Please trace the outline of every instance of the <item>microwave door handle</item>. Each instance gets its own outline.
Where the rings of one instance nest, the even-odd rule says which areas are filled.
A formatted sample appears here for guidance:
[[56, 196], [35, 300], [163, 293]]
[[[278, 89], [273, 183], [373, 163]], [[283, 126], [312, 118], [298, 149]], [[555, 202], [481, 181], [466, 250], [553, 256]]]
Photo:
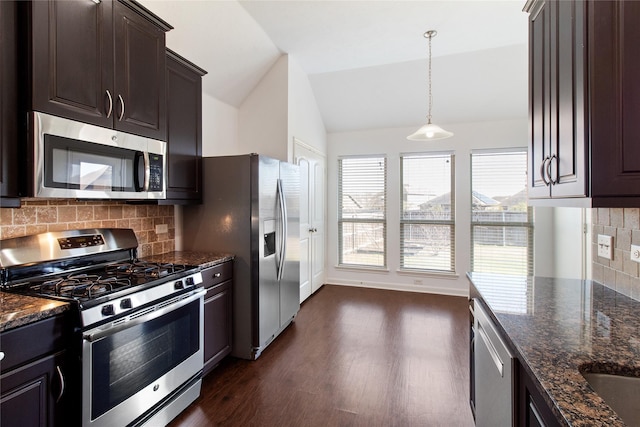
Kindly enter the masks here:
[[[150, 167], [149, 156], [147, 152], [136, 152], [134, 162], [134, 180], [135, 190], [139, 192], [144, 192], [148, 191], [150, 178]], [[141, 157], [143, 161], [144, 174], [143, 179], [141, 184], [140, 182], [140, 161]]]

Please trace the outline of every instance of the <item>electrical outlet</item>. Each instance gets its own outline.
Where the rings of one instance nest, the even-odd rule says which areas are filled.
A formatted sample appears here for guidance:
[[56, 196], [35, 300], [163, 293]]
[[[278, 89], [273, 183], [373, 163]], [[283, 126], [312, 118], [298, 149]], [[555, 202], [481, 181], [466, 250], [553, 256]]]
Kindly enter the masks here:
[[613, 259], [613, 236], [603, 235], [599, 234], [597, 238], [597, 252], [599, 257], [605, 258], [611, 260]]
[[630, 259], [633, 261], [640, 263], [640, 246], [636, 245], [631, 245]]
[[168, 233], [168, 225], [166, 224], [158, 224], [155, 226], [155, 230], [156, 234], [161, 234]]

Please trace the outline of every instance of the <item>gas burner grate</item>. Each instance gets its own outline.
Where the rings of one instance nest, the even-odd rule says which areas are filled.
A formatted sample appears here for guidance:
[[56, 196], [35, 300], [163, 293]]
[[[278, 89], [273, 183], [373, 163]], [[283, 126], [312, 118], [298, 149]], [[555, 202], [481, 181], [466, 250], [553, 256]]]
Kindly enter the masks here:
[[83, 298], [88, 299], [95, 298], [101, 295], [109, 293], [119, 289], [132, 286], [130, 280], [123, 278], [110, 277], [104, 278], [100, 276], [91, 274], [74, 274], [68, 276], [50, 280], [32, 286], [31, 290], [44, 295], [50, 295], [75, 298]]
[[159, 263], [143, 261], [136, 261], [132, 262], [117, 263], [106, 266], [106, 273], [118, 277], [147, 278], [155, 279], [186, 270], [186, 266], [184, 265], [167, 263]]

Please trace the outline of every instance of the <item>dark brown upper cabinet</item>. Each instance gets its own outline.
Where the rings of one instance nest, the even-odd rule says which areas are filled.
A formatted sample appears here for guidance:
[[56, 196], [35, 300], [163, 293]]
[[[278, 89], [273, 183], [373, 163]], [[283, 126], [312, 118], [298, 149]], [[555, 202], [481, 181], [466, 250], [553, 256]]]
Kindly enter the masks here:
[[640, 29], [635, 23], [640, 22], [640, 4], [636, 2], [624, 2], [529, 0], [524, 9], [530, 14], [529, 27], [529, 205], [549, 206], [608, 207], [640, 206], [640, 120], [632, 120], [640, 111], [640, 58], [635, 47], [640, 43]]
[[58, 1], [31, 1], [28, 6], [30, 47], [29, 70], [32, 109], [80, 121], [166, 141], [166, 129], [165, 32], [173, 27], [132, 0], [104, 0], [97, 2], [90, 0]]
[[167, 177], [166, 200], [158, 202], [162, 204], [183, 204], [202, 203], [202, 172], [201, 168], [202, 146], [202, 78], [207, 72], [174, 52], [167, 49], [167, 127], [168, 136], [167, 153]]
[[18, 197], [22, 195], [20, 185], [21, 180], [20, 173], [25, 168], [20, 168], [20, 150], [21, 146], [19, 142], [19, 115], [18, 62], [17, 3], [13, 1], [0, 1], [0, 58], [2, 58], [2, 66], [0, 66], [0, 116], [2, 121], [0, 127], [0, 207], [20, 207], [20, 201]]

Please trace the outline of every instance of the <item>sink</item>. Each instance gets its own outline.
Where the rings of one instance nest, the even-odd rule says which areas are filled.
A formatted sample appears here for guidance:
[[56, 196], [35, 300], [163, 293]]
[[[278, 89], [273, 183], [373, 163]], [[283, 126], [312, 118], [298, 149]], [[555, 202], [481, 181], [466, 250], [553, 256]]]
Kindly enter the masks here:
[[640, 395], [640, 377], [634, 377], [602, 373], [594, 373], [586, 372], [582, 374], [594, 390], [618, 415], [628, 426], [636, 426], [640, 427]]

